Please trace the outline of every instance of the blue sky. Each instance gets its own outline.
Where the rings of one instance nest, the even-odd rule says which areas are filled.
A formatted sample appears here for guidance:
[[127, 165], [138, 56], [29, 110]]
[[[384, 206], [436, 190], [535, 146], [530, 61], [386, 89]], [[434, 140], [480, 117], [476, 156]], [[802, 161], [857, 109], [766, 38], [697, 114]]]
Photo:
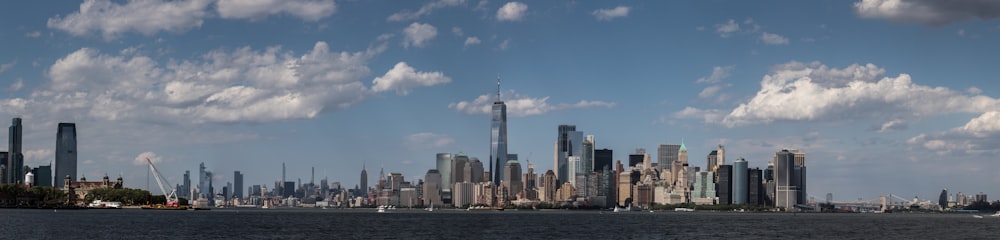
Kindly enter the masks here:
[[18, 2], [0, 10], [0, 88], [0, 117], [24, 117], [26, 164], [33, 166], [52, 162], [57, 122], [77, 122], [79, 138], [79, 174], [92, 178], [121, 174], [129, 187], [146, 188], [144, 157], [152, 157], [171, 183], [178, 183], [184, 170], [196, 171], [200, 161], [216, 174], [217, 187], [231, 180], [234, 169], [244, 172], [247, 184], [271, 184], [280, 177], [280, 163], [287, 163], [289, 179], [309, 179], [309, 168], [315, 166], [317, 174], [353, 188], [364, 163], [374, 178], [381, 166], [414, 181], [434, 166], [435, 152], [463, 152], [486, 160], [489, 149], [488, 107], [496, 90], [496, 77], [502, 78], [502, 99], [508, 103], [510, 151], [535, 164], [538, 173], [552, 168], [556, 125], [575, 124], [577, 129], [596, 136], [597, 148], [611, 148], [620, 160], [640, 146], [655, 154], [656, 144], [686, 142], [693, 166], [704, 166], [705, 157], [717, 144], [725, 144], [730, 162], [744, 156], [752, 167], [765, 167], [775, 151], [792, 147], [807, 152], [809, 194], [822, 196], [831, 191], [837, 199], [873, 198], [887, 193], [933, 199], [943, 187], [953, 192], [1000, 194], [990, 187], [1000, 183], [1000, 104], [996, 70], [1000, 29], [1000, 4], [987, 1], [944, 3], [917, 0], [732, 2], [726, 1], [517, 2], [462, 0], [422, 1], [236, 1], [232, 0], [146, 1]]

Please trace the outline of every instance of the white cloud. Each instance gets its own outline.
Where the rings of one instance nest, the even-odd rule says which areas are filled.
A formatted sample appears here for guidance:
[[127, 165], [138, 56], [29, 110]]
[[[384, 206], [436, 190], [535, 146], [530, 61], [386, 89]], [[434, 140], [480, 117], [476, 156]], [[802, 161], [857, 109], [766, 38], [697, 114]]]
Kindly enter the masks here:
[[464, 33], [462, 29], [458, 27], [453, 27], [452, 29], [452, 33], [460, 37], [464, 35]]
[[982, 90], [979, 88], [975, 87], [971, 87], [967, 89], [966, 92], [973, 95], [978, 95], [982, 93]]
[[10, 91], [17, 91], [23, 88], [24, 87], [24, 83], [23, 79], [19, 78], [7, 88]]
[[418, 133], [409, 135], [404, 138], [404, 144], [410, 148], [423, 149], [436, 149], [448, 147], [454, 144], [454, 139], [446, 134], [439, 134], [427, 132]]
[[255, 0], [251, 1], [241, 0], [218, 0], [216, 5], [218, 13], [222, 18], [259, 20], [265, 18], [270, 15], [287, 14], [301, 19], [307, 21], [316, 21], [334, 14], [336, 7], [334, 0]]
[[37, 149], [27, 150], [23, 151], [24, 159], [26, 165], [32, 165], [34, 166], [51, 164], [54, 160], [54, 150], [47, 148], [45, 149]]
[[403, 30], [404, 39], [403, 43], [404, 47], [414, 46], [415, 47], [423, 47], [427, 45], [429, 41], [436, 37], [437, 33], [437, 28], [429, 24], [425, 24], [414, 22]]
[[2, 64], [0, 64], [0, 73], [2, 73], [12, 68], [16, 65], [16, 61], [13, 61], [8, 63]]
[[419, 10], [415, 11], [405, 10], [395, 13], [387, 17], [387, 21], [406, 21], [413, 20], [425, 15], [429, 15], [435, 9], [462, 5], [466, 2], [463, 0], [441, 0], [428, 3], [422, 6]]
[[774, 34], [765, 32], [760, 36], [760, 40], [769, 45], [787, 45], [790, 41], [786, 38], [777, 34]]
[[720, 91], [724, 88], [728, 86], [729, 85], [712, 85], [705, 88], [699, 93], [698, 97], [701, 98], [709, 98], [715, 96]]
[[609, 9], [598, 9], [593, 11], [592, 14], [597, 20], [604, 21], [609, 21], [620, 17], [624, 17], [628, 16], [630, 11], [630, 7], [624, 6], [619, 6]]
[[411, 67], [404, 62], [399, 62], [382, 76], [374, 79], [373, 82], [372, 90], [376, 92], [381, 92], [391, 90], [395, 90], [400, 95], [407, 95], [410, 88], [421, 86], [431, 86], [441, 84], [450, 83], [452, 80], [441, 72], [417, 72]]
[[24, 36], [26, 37], [33, 38], [39, 38], [41, 36], [41, 32], [39, 31], [32, 31], [30, 32], [26, 32]]
[[877, 130], [879, 133], [883, 133], [893, 131], [905, 130], [908, 126], [908, 124], [904, 121], [900, 119], [895, 119], [883, 123]]
[[734, 19], [729, 19], [728, 22], [720, 24], [716, 24], [716, 32], [722, 37], [728, 37], [732, 34], [739, 31], [740, 27], [739, 23], [736, 23]]
[[[548, 104], [549, 97], [533, 98], [519, 95], [512, 90], [504, 93], [501, 97], [507, 106], [507, 114], [510, 116], [520, 117], [544, 114], [551, 111], [585, 108], [592, 108], [596, 107], [611, 108], [617, 106], [617, 103], [611, 102], [582, 100], [575, 103], [563, 103], [552, 105]], [[471, 101], [462, 101], [449, 104], [449, 108], [468, 114], [490, 114], [496, 95], [484, 94]]]
[[481, 43], [481, 40], [477, 37], [467, 37], [464, 43], [465, 48], [471, 45], [477, 45]]
[[48, 71], [49, 82], [33, 92], [28, 99], [5, 99], [0, 105], [7, 105], [0, 112], [17, 115], [54, 116], [73, 116], [99, 120], [197, 123], [216, 122], [265, 122], [292, 119], [314, 118], [321, 112], [346, 108], [367, 97], [371, 92], [360, 80], [369, 73], [367, 61], [383, 50], [385, 45], [362, 52], [331, 52], [326, 42], [317, 42], [310, 52], [297, 56], [278, 47], [256, 50], [246, 47], [229, 52], [220, 50], [207, 53], [198, 60], [171, 61], [164, 65], [146, 56], [118, 56], [101, 53], [93, 49], [83, 48], [57, 60]]
[[508, 2], [498, 9], [496, 14], [496, 18], [501, 21], [519, 21], [523, 19], [528, 8], [526, 4], [519, 2]]
[[505, 50], [509, 49], [511, 41], [511, 39], [507, 38], [509, 39], [506, 39], [499, 44], [498, 47], [501, 50]]
[[162, 162], [163, 158], [155, 153], [153, 152], [144, 152], [139, 154], [138, 154], [133, 161], [134, 166], [135, 165], [146, 165], [148, 164], [147, 159], [154, 164], [158, 164]]
[[173, 32], [181, 32], [202, 26], [203, 20], [207, 15], [206, 8], [213, 1], [209, 0], [169, 1], [150, 0], [146, 1], [129, 1], [123, 4], [114, 3], [109, 0], [85, 0], [80, 6], [80, 10], [64, 17], [56, 16], [47, 20], [47, 27], [63, 30], [75, 36], [85, 36], [92, 32], [99, 32], [104, 39], [108, 40], [116, 38], [122, 33], [134, 31], [149, 35], [162, 31]]
[[701, 119], [705, 122], [709, 123], [713, 123], [721, 121], [725, 114], [722, 110], [712, 109], [700, 109], [692, 107], [686, 107], [682, 110], [674, 113], [673, 112], [672, 117], [676, 118], [693, 119]]
[[983, 0], [961, 1], [937, 1], [915, 0], [861, 0], [853, 4], [854, 12], [862, 18], [871, 18], [886, 19], [895, 22], [921, 24], [931, 26], [938, 26], [975, 19], [989, 20], [1000, 18], [1000, 1]]
[[972, 119], [963, 126], [940, 132], [931, 134], [921, 134], [907, 140], [908, 144], [921, 147], [925, 149], [933, 151], [940, 155], [956, 153], [967, 154], [982, 154], [988, 157], [993, 157], [997, 154], [1000, 154], [1000, 112], [996, 111], [986, 111], [979, 116]]
[[[872, 64], [862, 65], [855, 64], [843, 69], [831, 69], [817, 62], [806, 64], [798, 62], [791, 62], [773, 67], [770, 73], [762, 78], [760, 91], [750, 99], [729, 112], [721, 119], [713, 118], [708, 120], [731, 127], [744, 125], [768, 123], [776, 121], [830, 121], [842, 119], [862, 119], [866, 118], [899, 119], [961, 112], [974, 113], [1000, 109], [1000, 100], [983, 96], [967, 96], [958, 91], [940, 87], [932, 87], [914, 84], [908, 74], [901, 74], [896, 77], [882, 77], [885, 70]], [[675, 116], [690, 116], [690, 114], [678, 114]]]
[[711, 74], [707, 77], [703, 77], [696, 80], [696, 83], [717, 83], [731, 76], [732, 71], [736, 70], [734, 66], [714, 66]]

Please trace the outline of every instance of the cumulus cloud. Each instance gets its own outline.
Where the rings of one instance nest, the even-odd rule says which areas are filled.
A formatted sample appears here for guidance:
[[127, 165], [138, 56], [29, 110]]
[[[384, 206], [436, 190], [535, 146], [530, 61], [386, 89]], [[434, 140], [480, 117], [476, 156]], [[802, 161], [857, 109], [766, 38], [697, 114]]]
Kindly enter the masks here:
[[525, 15], [528, 8], [526, 4], [519, 2], [508, 2], [498, 9], [496, 13], [496, 18], [500, 21], [519, 21], [523, 19]]
[[[957, 91], [941, 87], [925, 86], [913, 83], [908, 74], [901, 74], [895, 77], [883, 77], [885, 70], [872, 64], [861, 65], [855, 64], [842, 69], [832, 69], [818, 62], [809, 63], [791, 62], [773, 67], [770, 73], [764, 76], [761, 82], [761, 89], [751, 99], [728, 112], [723, 118], [703, 117], [708, 121], [725, 125], [730, 127], [779, 121], [831, 121], [841, 119], [901, 119], [950, 113], [978, 113], [1000, 108], [1000, 101], [986, 96], [969, 96]], [[698, 118], [694, 113], [716, 113], [702, 110], [698, 112], [689, 111], [684, 114], [674, 114], [679, 117]], [[898, 127], [900, 123], [893, 123], [888, 125], [890, 129], [894, 126]]]
[[440, 148], [444, 148], [450, 146], [454, 144], [454, 139], [446, 134], [439, 134], [427, 132], [418, 133], [409, 135], [404, 138], [404, 144], [410, 148], [425, 149]]
[[415, 11], [405, 10], [395, 13], [387, 17], [387, 21], [407, 21], [416, 19], [422, 16], [431, 14], [434, 9], [438, 9], [448, 7], [458, 6], [463, 4], [466, 2], [463, 0], [440, 0], [428, 3], [422, 6], [419, 10]]
[[12, 62], [1, 64], [0, 65], [0, 73], [6, 72], [8, 70], [12, 68], [16, 65], [16, 61], [12, 61]]
[[716, 32], [722, 37], [728, 37], [732, 34], [739, 31], [740, 29], [740, 25], [732, 19], [729, 19], [728, 22], [723, 23], [714, 25], [716, 26]]
[[65, 16], [56, 16], [48, 19], [47, 27], [65, 31], [75, 36], [87, 36], [93, 33], [97, 33], [106, 40], [112, 40], [127, 32], [138, 32], [145, 35], [152, 35], [159, 32], [184, 32], [201, 26], [206, 18], [212, 17], [210, 10], [213, 2], [219, 17], [230, 19], [243, 19], [258, 20], [274, 14], [288, 14], [307, 21], [315, 21], [331, 15], [336, 8], [333, 0], [261, 0], [253, 1], [231, 0], [190, 0], [168, 1], [157, 0], [129, 1], [120, 3], [109, 0], [85, 0], [78, 11]]
[[952, 1], [912, 0], [861, 0], [853, 4], [854, 13], [863, 18], [869, 18], [886, 19], [893, 22], [920, 24], [930, 26], [940, 26], [975, 19], [990, 20], [1000, 18], [1000, 1], [986, 0]]
[[481, 40], [477, 37], [467, 37], [464, 43], [465, 48], [466, 47], [473, 45], [477, 45], [481, 43]]
[[166, 64], [161, 64], [149, 57], [141, 55], [129, 56], [106, 54], [93, 49], [83, 48], [57, 60], [48, 70], [49, 82], [30, 94], [29, 98], [17, 98], [0, 101], [0, 112], [7, 114], [47, 115], [58, 114], [100, 120], [157, 122], [161, 123], [264, 122], [281, 120], [314, 118], [321, 112], [346, 108], [368, 96], [370, 91], [360, 80], [370, 72], [366, 62], [383, 50], [385, 45], [358, 52], [333, 52], [325, 42], [317, 42], [311, 50], [301, 55], [295, 55], [276, 46], [261, 50], [246, 47], [228, 51], [218, 50], [207, 53], [195, 60], [173, 60]]
[[133, 162], [134, 165], [146, 165], [148, 164], [147, 159], [154, 164], [158, 164], [162, 162], [163, 160], [164, 159], [160, 156], [153, 152], [143, 152], [136, 156]]
[[317, 21], [333, 14], [336, 9], [336, 6], [333, 0], [256, 0], [252, 1], [238, 0], [218, 0], [217, 5], [217, 11], [222, 18], [259, 20], [265, 18], [270, 15], [287, 14], [308, 21]]
[[760, 36], [760, 40], [769, 45], [787, 45], [790, 41], [785, 37], [775, 34], [765, 32]]
[[407, 95], [410, 88], [421, 86], [429, 86], [450, 83], [452, 78], [447, 77], [441, 72], [418, 72], [404, 62], [399, 62], [382, 76], [374, 79], [373, 82], [372, 90], [376, 92], [381, 92], [391, 90], [395, 90], [400, 95]]
[[437, 28], [429, 24], [425, 24], [414, 22], [403, 30], [404, 39], [403, 43], [404, 47], [414, 46], [415, 47], [423, 47], [427, 45], [437, 34]]
[[75, 36], [85, 36], [93, 32], [98, 32], [106, 40], [113, 39], [126, 32], [134, 31], [149, 35], [162, 31], [173, 32], [181, 32], [200, 27], [208, 14], [206, 10], [212, 0], [166, 1], [153, 0], [145, 1], [129, 1], [123, 4], [111, 2], [110, 0], [85, 0], [80, 6], [79, 11], [63, 17], [58, 16], [48, 19], [47, 27], [65, 31]]
[[[512, 90], [502, 94], [501, 99], [503, 99], [507, 107], [507, 114], [510, 116], [520, 117], [544, 114], [553, 111], [584, 108], [592, 108], [596, 107], [611, 108], [617, 106], [617, 103], [612, 102], [598, 101], [581, 100], [575, 103], [561, 103], [552, 105], [548, 103], [549, 97], [535, 98], [520, 95]], [[450, 103], [448, 107], [467, 114], [491, 114], [492, 105], [495, 100], [496, 96], [489, 94], [484, 94], [471, 101], [463, 101]]]
[[597, 20], [602, 21], [608, 21], [612, 20], [616, 18], [624, 17], [628, 16], [630, 11], [630, 7], [624, 6], [619, 6], [609, 9], [599, 9], [595, 10], [591, 13]]
[[930, 134], [921, 134], [907, 140], [908, 144], [936, 152], [941, 155], [953, 153], [970, 154], [984, 154], [992, 157], [1000, 153], [1000, 112], [996, 111], [986, 111], [979, 116], [970, 120], [965, 125], [944, 131]]

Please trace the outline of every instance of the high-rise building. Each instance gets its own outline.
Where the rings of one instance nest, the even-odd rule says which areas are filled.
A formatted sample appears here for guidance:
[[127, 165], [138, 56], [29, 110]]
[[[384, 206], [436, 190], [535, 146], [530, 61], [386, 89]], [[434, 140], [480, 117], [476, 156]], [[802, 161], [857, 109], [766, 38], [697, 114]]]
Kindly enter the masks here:
[[602, 171], [605, 167], [609, 169], [614, 169], [613, 160], [613, 151], [610, 149], [599, 149], [594, 151], [594, 165], [592, 171], [597, 172]]
[[595, 135], [587, 135], [584, 139], [582, 144], [581, 159], [581, 163], [582, 167], [580, 169], [583, 173], [588, 174], [592, 172], [597, 172], [594, 170], [595, 146]]
[[194, 200], [194, 198], [190, 195], [191, 193], [191, 186], [190, 171], [185, 169], [185, 173], [183, 174], [182, 183], [183, 183], [179, 188], [178, 186], [177, 193], [178, 197], [184, 197], [190, 200]]
[[748, 173], [748, 165], [747, 161], [743, 158], [739, 158], [733, 163], [732, 176], [733, 189], [732, 202], [736, 205], [747, 204], [748, 194], [748, 181], [749, 179], [747, 175]]
[[452, 161], [452, 165], [451, 169], [452, 171], [451, 180], [448, 184], [452, 185], [458, 182], [464, 182], [466, 179], [464, 174], [466, 166], [469, 162], [469, 158], [466, 154], [462, 153], [457, 153]]
[[706, 167], [706, 171], [710, 171], [714, 172], [717, 170], [718, 164], [717, 166], [718, 160], [718, 151], [716, 150], [712, 150], [707, 156]]
[[725, 165], [718, 165], [717, 168], [718, 179], [717, 186], [717, 194], [719, 198], [718, 203], [722, 205], [729, 205], [733, 203], [733, 181], [733, 166], [724, 164]]
[[659, 144], [657, 150], [657, 169], [659, 172], [663, 172], [665, 168], [670, 169], [673, 162], [677, 161], [678, 153], [680, 145], [672, 144]]
[[442, 186], [441, 185], [442, 190], [447, 189], [451, 189], [450, 185], [452, 182], [452, 153], [436, 153], [436, 168], [441, 176]]
[[465, 181], [475, 183], [483, 182], [483, 178], [484, 172], [483, 163], [477, 158], [473, 157], [465, 167]]
[[638, 148], [635, 153], [629, 155], [629, 159], [628, 166], [631, 167], [635, 167], [639, 168], [644, 167], [644, 162], [646, 159], [645, 153], [644, 149], [640, 148]]
[[13, 118], [11, 126], [9, 128], [9, 137], [8, 160], [5, 183], [18, 183], [22, 181], [25, 173], [24, 168], [22, 149], [22, 118]]
[[[55, 178], [62, 179], [68, 176], [72, 179], [77, 179], [77, 137], [75, 123], [59, 123], [57, 129], [57, 134], [55, 159]], [[58, 188], [63, 188], [64, 181], [54, 181], [55, 187]]]
[[542, 199], [548, 202], [552, 202], [556, 201], [556, 195], [558, 188], [557, 182], [557, 178], [553, 170], [547, 170], [543, 177], [541, 187], [543, 189], [542, 194]]
[[360, 175], [360, 193], [361, 197], [367, 197], [369, 189], [368, 188], [368, 180], [369, 180], [366, 168], [366, 164], [363, 164], [363, 168]]
[[239, 171], [234, 171], [233, 186], [232, 190], [233, 192], [232, 197], [234, 198], [241, 199], [244, 197], [243, 192], [243, 181], [244, 175]]
[[213, 196], [212, 191], [210, 186], [211, 182], [211, 173], [207, 170], [203, 161], [199, 166], [199, 181], [198, 190], [199, 194], [196, 199], [208, 198], [211, 203]]
[[794, 184], [794, 155], [786, 149], [775, 153], [774, 169], [775, 187], [775, 207], [782, 207], [790, 211], [798, 201], [799, 191], [799, 187]]
[[443, 206], [441, 195], [442, 174], [436, 169], [429, 169], [425, 176], [423, 187], [423, 200], [425, 205], [430, 205]]
[[504, 166], [504, 174], [503, 184], [506, 189], [508, 189], [508, 195], [507, 200], [512, 200], [516, 199], [517, 193], [521, 192], [523, 185], [521, 180], [522, 176], [521, 167], [520, 163], [516, 160], [509, 160]]
[[573, 156], [582, 156], [583, 137], [583, 133], [576, 130], [576, 125], [558, 125], [558, 132], [555, 157], [555, 170], [559, 183], [561, 184], [568, 181], [574, 177], [574, 173], [569, 172], [568, 157]]
[[762, 172], [760, 168], [748, 169], [748, 191], [747, 204], [752, 205], [766, 205], [764, 200], [764, 196], [766, 196], [766, 192], [764, 190], [762, 178]]
[[33, 183], [34, 182], [33, 186], [44, 186], [51, 187], [53, 178], [52, 175], [52, 165], [42, 165], [35, 168], [30, 171], [34, 174], [33, 179]]
[[0, 183], [7, 183], [7, 169], [9, 162], [9, 153], [7, 152], [0, 152]]
[[508, 151], [507, 150], [507, 118], [506, 105], [500, 98], [500, 82], [498, 77], [497, 86], [497, 93], [496, 100], [492, 106], [491, 117], [491, 154], [490, 158], [491, 165], [490, 172], [494, 175], [492, 179], [495, 184], [499, 183], [504, 173], [502, 169], [507, 160]]

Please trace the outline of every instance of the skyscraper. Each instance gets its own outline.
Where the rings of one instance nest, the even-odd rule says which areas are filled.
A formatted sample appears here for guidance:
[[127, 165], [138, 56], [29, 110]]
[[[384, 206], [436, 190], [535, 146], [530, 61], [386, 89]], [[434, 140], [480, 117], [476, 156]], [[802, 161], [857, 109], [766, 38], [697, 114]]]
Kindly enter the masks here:
[[443, 206], [441, 195], [441, 191], [442, 175], [437, 169], [429, 169], [425, 176], [425, 180], [423, 186], [423, 200], [425, 205], [432, 205]]
[[444, 191], [446, 189], [451, 189], [450, 183], [452, 182], [451, 179], [453, 169], [452, 168], [452, 153], [436, 153], [436, 169], [437, 169], [441, 179], [441, 184], [440, 188]]
[[204, 198], [208, 198], [210, 203], [213, 196], [211, 188], [211, 173], [207, 171], [203, 161], [199, 166], [199, 182], [198, 189], [199, 195], [195, 197], [199, 198], [197, 199]]
[[561, 184], [567, 181], [575, 175], [567, 170], [569, 170], [568, 159], [569, 156], [580, 156], [582, 152], [583, 140], [583, 133], [576, 131], [576, 125], [558, 125], [558, 132], [555, 157], [555, 164], [554, 168], [560, 185]]
[[466, 154], [462, 153], [457, 153], [452, 160], [452, 162], [450, 182], [448, 182], [445, 184], [453, 185], [458, 182], [463, 182], [466, 180], [465, 171], [466, 165], [469, 163], [470, 159]]
[[670, 168], [673, 162], [677, 161], [678, 153], [680, 145], [672, 144], [659, 144], [657, 150], [657, 169], [659, 172], [663, 172], [664, 168]]
[[582, 167], [580, 170], [585, 174], [587, 174], [598, 171], [594, 169], [595, 147], [595, 135], [587, 135], [584, 139], [582, 144], [581, 159]]
[[733, 203], [733, 165], [718, 165], [716, 171], [718, 175], [717, 189], [716, 192], [718, 196], [718, 204], [725, 205], [729, 205]]
[[500, 98], [500, 81], [498, 77], [497, 82], [497, 93], [496, 100], [492, 106], [491, 119], [491, 165], [490, 172], [494, 175], [492, 179], [495, 185], [500, 182], [502, 176], [504, 176], [503, 167], [507, 160], [507, 124], [506, 105]]
[[512, 200], [516, 199], [517, 194], [522, 191], [523, 184], [521, 180], [522, 175], [521, 170], [521, 166], [517, 160], [507, 160], [509, 161], [505, 164], [503, 184], [508, 191], [507, 200]]
[[[8, 160], [5, 183], [17, 183], [21, 181], [24, 176], [25, 172], [23, 168], [24, 167], [22, 150], [22, 131], [21, 118], [13, 118], [11, 126], [9, 128], [9, 137]], [[75, 167], [75, 160], [74, 165]]]
[[798, 201], [799, 192], [799, 188], [793, 184], [794, 172], [794, 155], [786, 149], [775, 153], [774, 169], [775, 189], [775, 207], [782, 207], [790, 211]]
[[233, 192], [232, 196], [233, 198], [242, 199], [243, 197], [243, 174], [239, 171], [234, 171], [233, 186], [232, 190]]
[[187, 196], [187, 199], [192, 200], [194, 200], [193, 196], [189, 195], [191, 194], [191, 186], [190, 171], [186, 170], [185, 171], [182, 181], [183, 181], [183, 185], [179, 188], [177, 192], [178, 196]]
[[737, 205], [744, 204], [748, 204], [748, 192], [749, 188], [748, 181], [749, 179], [747, 175], [748, 173], [748, 164], [746, 160], [742, 158], [738, 158], [733, 164], [732, 176], [733, 188], [733, 204]]
[[[62, 179], [69, 175], [71, 179], [77, 179], [77, 137], [75, 123], [58, 123], [57, 132], [55, 160], [55, 178]], [[62, 188], [64, 184], [64, 181], [54, 181], [56, 188]]]
[[365, 163], [364, 165], [363, 163], [363, 170], [361, 171], [360, 182], [360, 192], [359, 194], [363, 197], [367, 197], [368, 189], [368, 176]]
[[594, 167], [591, 171], [597, 172], [601, 171], [605, 168], [612, 169], [614, 168], [613, 161], [613, 150], [609, 149], [599, 149], [595, 150], [594, 157]]

